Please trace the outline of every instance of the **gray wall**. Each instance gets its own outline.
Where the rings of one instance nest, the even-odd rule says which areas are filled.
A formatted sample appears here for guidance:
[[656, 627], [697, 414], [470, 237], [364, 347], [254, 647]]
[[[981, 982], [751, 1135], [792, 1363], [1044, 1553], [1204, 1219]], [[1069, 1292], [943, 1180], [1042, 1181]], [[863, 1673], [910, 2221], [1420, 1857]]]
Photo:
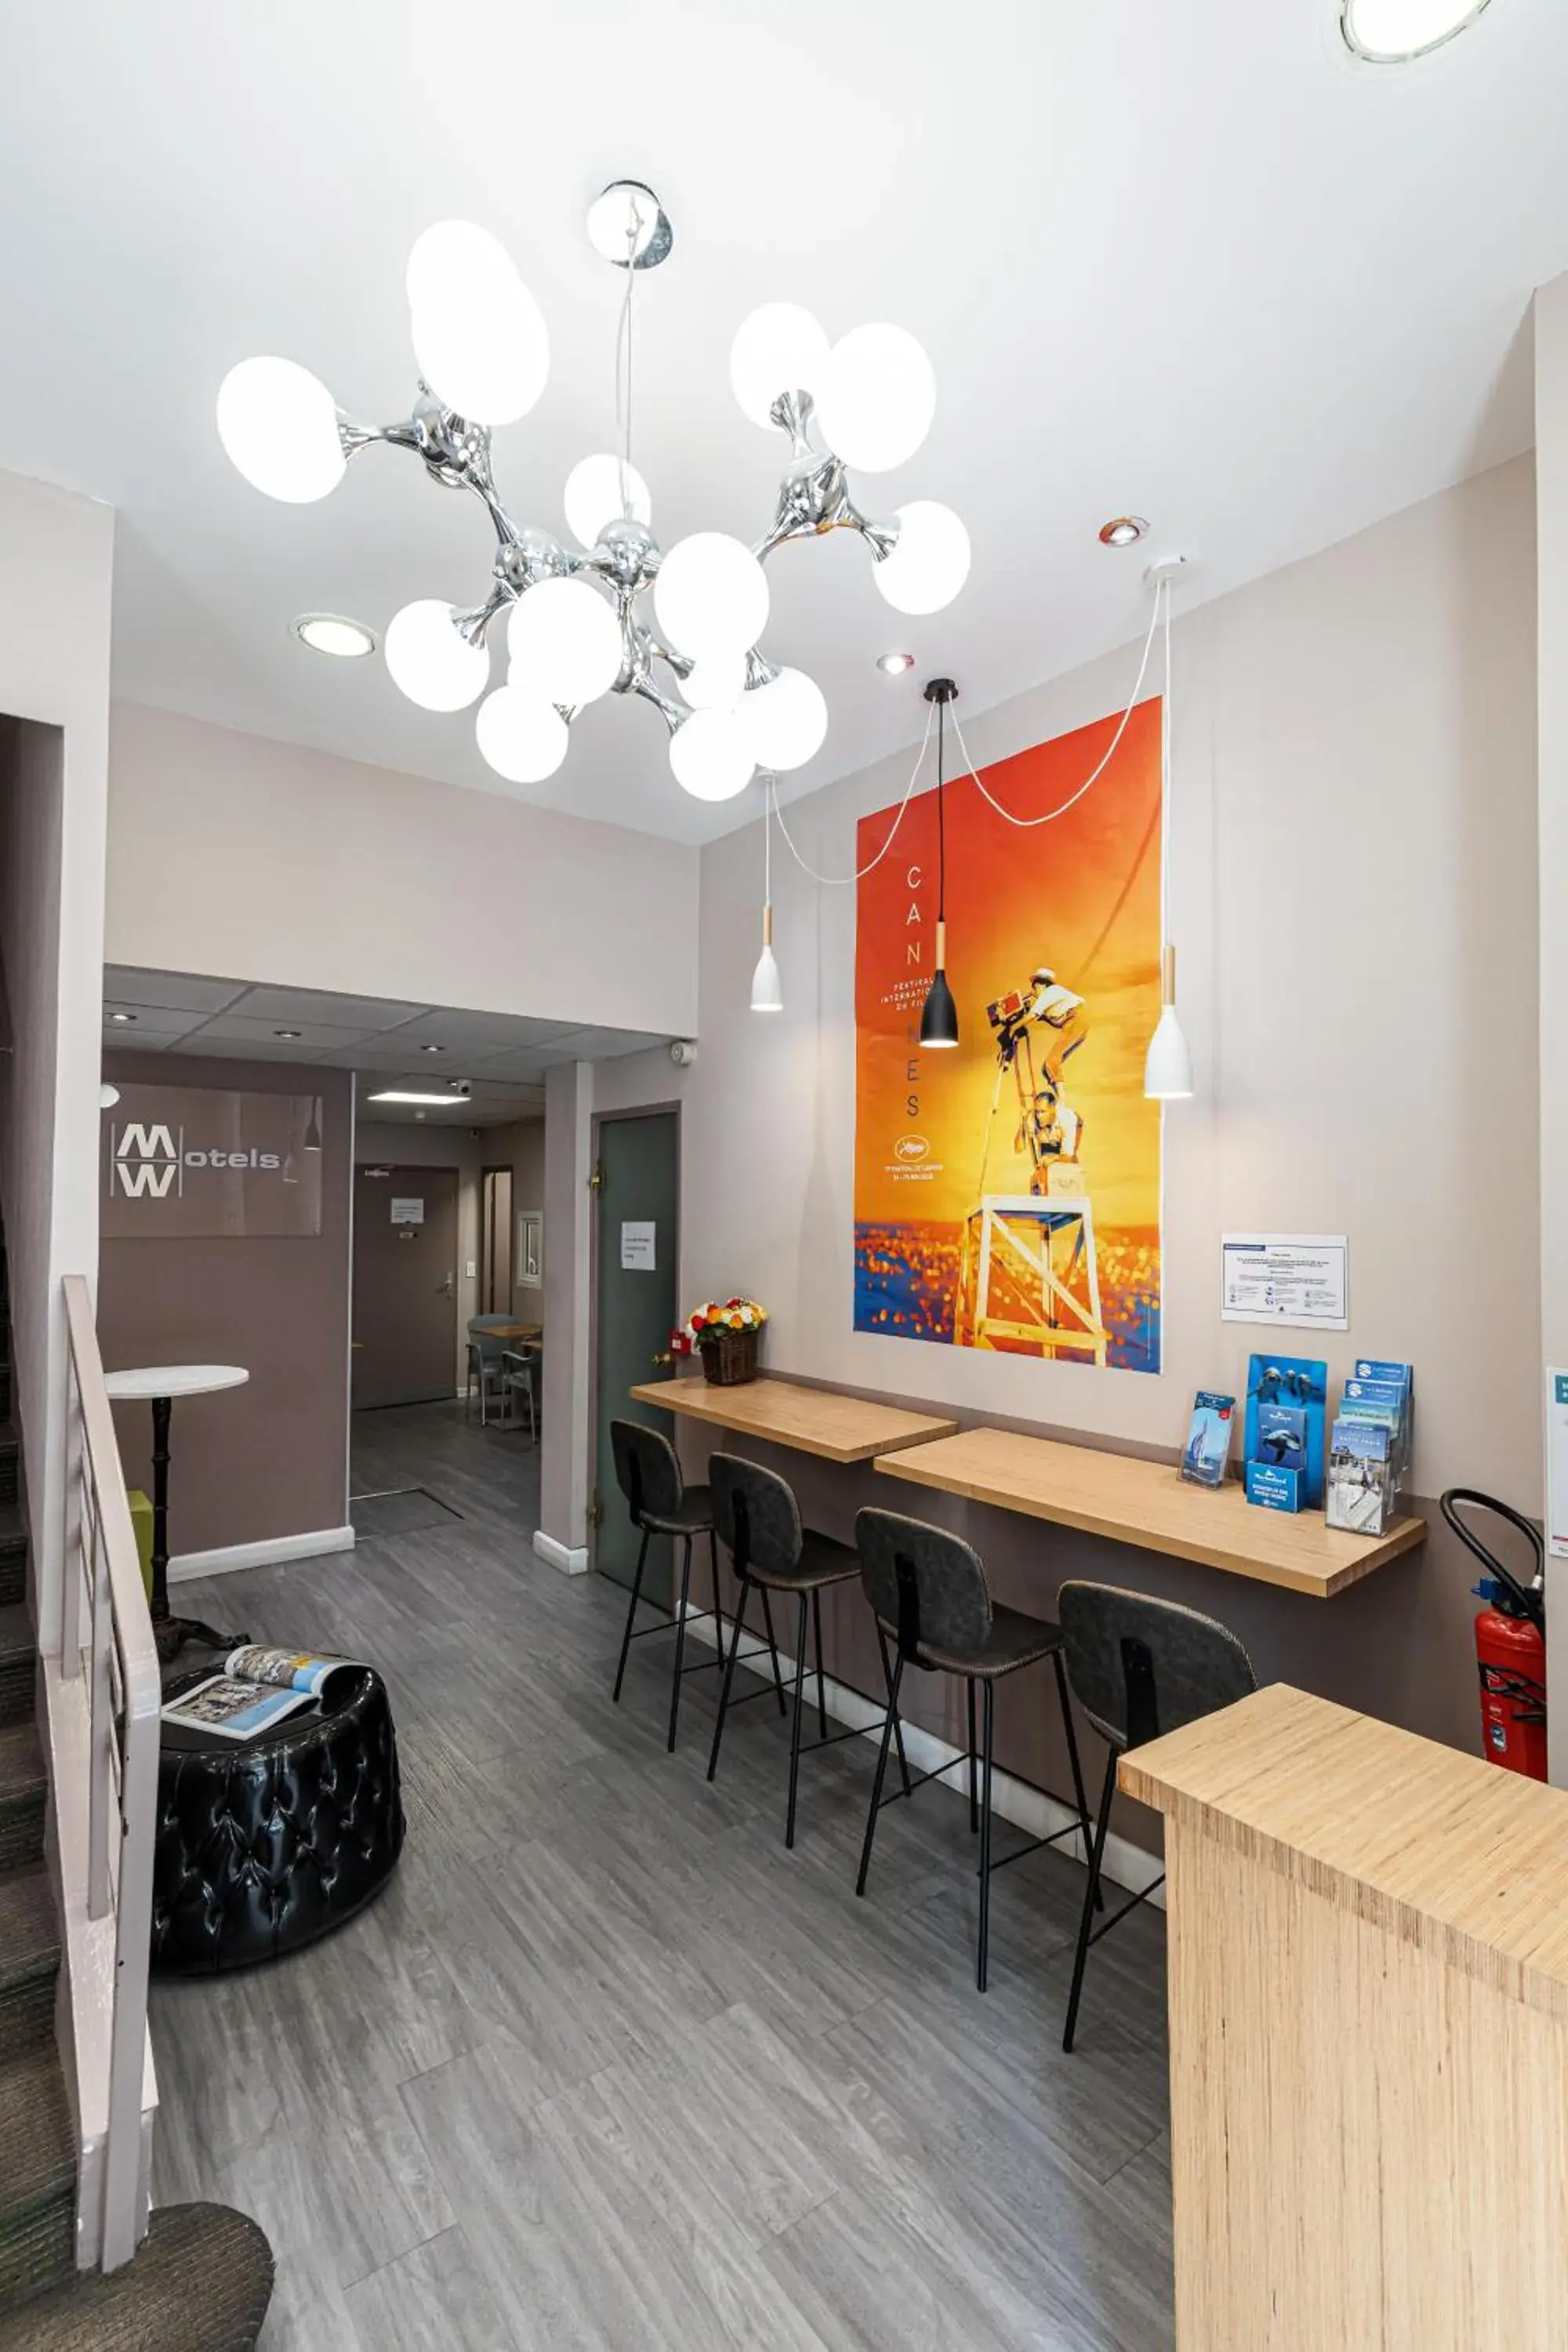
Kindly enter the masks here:
[[[1235, 1227], [1349, 1234], [1352, 1328], [1322, 1348], [1336, 1380], [1358, 1351], [1408, 1358], [1416, 1365], [1418, 1496], [1472, 1483], [1539, 1509], [1534, 481], [1527, 457], [1177, 620], [1172, 903], [1198, 1095], [1166, 1113], [1163, 1372], [1158, 1377], [1020, 1360], [852, 1332], [853, 891], [819, 889], [776, 856], [773, 886], [786, 1012], [764, 1024], [748, 1014], [763, 862], [754, 824], [703, 851], [700, 1059], [684, 1089], [683, 1293], [752, 1290], [773, 1310], [767, 1360], [785, 1373], [1174, 1457], [1195, 1387], [1237, 1388], [1258, 1333], [1218, 1318], [1218, 1236]], [[821, 1527], [847, 1535], [858, 1500], [895, 1500], [968, 1527], [1005, 1601], [1048, 1612], [1064, 1573], [1092, 1573], [1174, 1595], [1224, 1617], [1247, 1639], [1263, 1679], [1290, 1679], [1459, 1746], [1477, 1739], [1468, 1560], [1446, 1538], [1326, 1604], [989, 1511], [951, 1507], [886, 1480], [778, 1456]], [[1133, 647], [964, 724], [976, 760], [994, 760], [1121, 707], [1137, 664]], [[796, 840], [824, 872], [851, 869], [857, 819], [898, 799], [909, 770], [901, 758], [814, 795], [790, 811]], [[1033, 1778], [1065, 1783], [1043, 1688], [1019, 1686], [1000, 1712], [1005, 1760]], [[845, 1595], [835, 1612], [840, 1669], [866, 1688], [875, 1673], [858, 1601]], [[952, 1730], [952, 1700], [926, 1685], [911, 1711]], [[650, 1062], [648, 1098], [673, 1091]], [[689, 1440], [694, 1474], [709, 1449]]]
[[[98, 1316], [101, 1348], [108, 1368], [195, 1361], [238, 1363], [251, 1373], [247, 1386], [175, 1402], [171, 1440], [171, 1549], [177, 1555], [341, 1528], [347, 1522], [350, 1157], [352, 1078], [347, 1072], [181, 1055], [115, 1054], [104, 1065], [111, 1080], [319, 1095], [322, 1097], [322, 1231], [317, 1237], [104, 1238]], [[128, 1483], [152, 1493], [150, 1407], [137, 1402], [115, 1407], [117, 1433]]]

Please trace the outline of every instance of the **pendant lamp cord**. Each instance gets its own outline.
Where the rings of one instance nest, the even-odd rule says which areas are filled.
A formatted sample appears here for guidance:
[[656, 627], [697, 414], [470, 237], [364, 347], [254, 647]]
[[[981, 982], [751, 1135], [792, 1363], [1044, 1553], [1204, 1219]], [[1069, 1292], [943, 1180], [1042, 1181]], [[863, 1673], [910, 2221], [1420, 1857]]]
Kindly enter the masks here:
[[771, 834], [772, 828], [770, 812], [776, 809], [776, 778], [765, 773], [763, 780], [764, 799], [764, 907], [772, 907], [771, 872]]
[[937, 806], [939, 854], [939, 887], [938, 925], [945, 923], [945, 840], [944, 788], [945, 715], [947, 705], [945, 700], [938, 704], [938, 769]]
[[852, 887], [879, 866], [891, 848], [912, 795], [929, 749], [930, 736], [936, 715], [937, 705], [928, 704], [924, 736], [904, 793], [883, 844], [866, 865], [843, 877], [823, 875], [809, 864], [794, 842], [777, 798], [776, 779], [773, 793], [773, 814], [778, 831], [796, 863], [808, 877], [820, 885], [833, 887]]
[[[1063, 803], [1037, 817], [1020, 818], [1002, 805], [988, 789], [970, 756], [955, 710], [954, 729], [965, 772], [997, 814], [1018, 829], [1031, 829], [1064, 815], [1082, 799], [1105, 772], [1121, 744], [1143, 688], [1157, 630], [1163, 616], [1166, 631], [1167, 698], [1169, 693], [1169, 582], [1157, 584], [1142, 656], [1131, 695], [1107, 751], [1085, 782]], [[891, 849], [927, 755], [932, 721], [941, 705], [928, 704], [925, 734], [906, 790], [881, 847], [867, 864], [842, 877], [821, 874], [805, 859], [791, 836], [774, 789], [773, 813], [780, 835], [795, 861], [811, 879], [827, 887], [853, 887], [879, 866]], [[942, 849], [943, 779], [939, 772], [939, 856]], [[1163, 721], [1168, 760], [1169, 716]], [[1168, 806], [1168, 783], [1163, 791], [1163, 803]]]
[[620, 481], [624, 520], [632, 520], [634, 505], [630, 485], [633, 394], [633, 299], [637, 277], [636, 256], [642, 223], [635, 194], [628, 197], [630, 212], [627, 232], [626, 281], [616, 334], [615, 374], [617, 437], [621, 445]]
[[1170, 940], [1169, 910], [1169, 842], [1171, 813], [1172, 745], [1173, 726], [1172, 680], [1171, 584], [1167, 578], [1160, 583], [1163, 597], [1164, 672], [1162, 730], [1161, 882], [1160, 899], [1163, 997], [1164, 985], [1164, 955]]

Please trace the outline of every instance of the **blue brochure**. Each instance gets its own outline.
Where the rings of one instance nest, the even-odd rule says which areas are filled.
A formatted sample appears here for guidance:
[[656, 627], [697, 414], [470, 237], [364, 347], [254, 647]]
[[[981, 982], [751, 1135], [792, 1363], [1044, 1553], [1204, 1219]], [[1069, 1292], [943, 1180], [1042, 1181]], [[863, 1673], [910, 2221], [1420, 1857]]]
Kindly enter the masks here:
[[1213, 1487], [1224, 1484], [1235, 1418], [1235, 1397], [1220, 1393], [1199, 1391], [1195, 1395], [1191, 1424], [1181, 1469], [1182, 1477]]
[[[1323, 1498], [1325, 1458], [1325, 1420], [1328, 1377], [1326, 1361], [1256, 1353], [1249, 1360], [1245, 1433], [1245, 1462], [1289, 1468], [1300, 1478], [1300, 1502], [1278, 1506], [1289, 1508], [1321, 1506]], [[1276, 1417], [1280, 1412], [1300, 1415], [1300, 1424], [1289, 1424], [1299, 1438], [1299, 1451], [1285, 1451], [1286, 1426]]]
[[1246, 1496], [1249, 1503], [1289, 1513], [1299, 1512], [1302, 1503], [1302, 1479], [1300, 1471], [1259, 1461], [1249, 1461], [1246, 1466]]

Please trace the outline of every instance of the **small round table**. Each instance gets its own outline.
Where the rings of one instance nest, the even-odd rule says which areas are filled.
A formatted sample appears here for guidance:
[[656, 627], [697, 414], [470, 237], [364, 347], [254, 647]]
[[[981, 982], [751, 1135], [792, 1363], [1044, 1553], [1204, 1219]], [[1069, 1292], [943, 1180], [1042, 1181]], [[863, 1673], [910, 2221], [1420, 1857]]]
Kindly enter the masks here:
[[167, 1586], [169, 1432], [174, 1398], [217, 1391], [247, 1383], [249, 1370], [232, 1365], [186, 1364], [136, 1368], [106, 1373], [105, 1387], [111, 1401], [150, 1400], [153, 1418], [153, 1520], [152, 1614], [159, 1657], [165, 1662], [176, 1655], [186, 1641], [195, 1640], [217, 1648], [233, 1648], [245, 1637], [219, 1634], [202, 1622], [171, 1615]]

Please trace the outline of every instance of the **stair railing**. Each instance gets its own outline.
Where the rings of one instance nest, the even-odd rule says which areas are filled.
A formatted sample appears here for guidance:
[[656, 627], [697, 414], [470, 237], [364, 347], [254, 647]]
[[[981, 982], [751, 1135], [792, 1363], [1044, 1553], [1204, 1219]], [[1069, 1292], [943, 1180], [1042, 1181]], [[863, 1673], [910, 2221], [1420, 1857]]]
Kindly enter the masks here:
[[113, 2271], [132, 2255], [146, 2226], [142, 2130], [161, 1694], [159, 1662], [105, 1382], [89, 1287], [84, 1276], [68, 1275], [62, 1281], [68, 1336], [68, 1507], [61, 1674], [71, 1681], [87, 1672], [90, 1726], [87, 1911], [95, 1922], [115, 1914], [112, 2016], [109, 2039], [100, 2268]]

